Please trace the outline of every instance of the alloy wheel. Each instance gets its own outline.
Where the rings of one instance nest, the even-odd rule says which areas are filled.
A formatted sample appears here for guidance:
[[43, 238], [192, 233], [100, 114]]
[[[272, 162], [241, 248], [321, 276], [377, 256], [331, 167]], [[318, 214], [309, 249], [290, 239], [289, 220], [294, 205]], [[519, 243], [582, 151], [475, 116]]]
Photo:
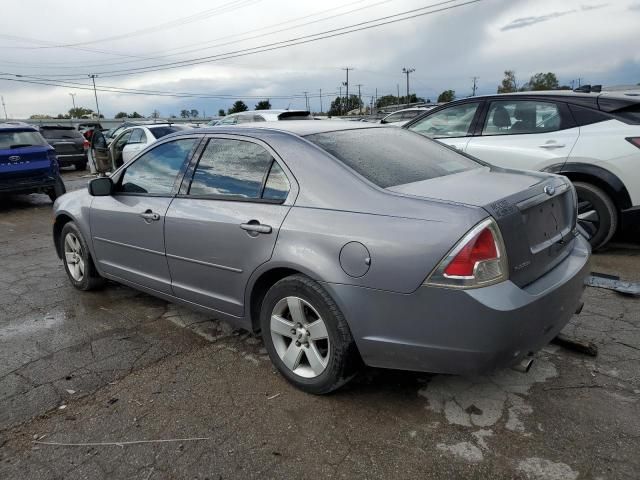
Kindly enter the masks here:
[[593, 204], [588, 200], [578, 198], [578, 223], [587, 233], [589, 239], [594, 237], [599, 230], [601, 221], [598, 213]]
[[69, 233], [65, 236], [64, 249], [65, 261], [67, 265], [69, 273], [75, 282], [80, 282], [83, 280], [85, 272], [85, 265], [83, 255], [82, 246], [77, 236], [73, 233]]
[[306, 378], [315, 378], [324, 372], [329, 362], [331, 350], [326, 324], [317, 311], [309, 302], [297, 297], [290, 296], [282, 299], [276, 304], [272, 312], [270, 322], [271, 337], [276, 351], [280, 359], [288, 369], [297, 375]]

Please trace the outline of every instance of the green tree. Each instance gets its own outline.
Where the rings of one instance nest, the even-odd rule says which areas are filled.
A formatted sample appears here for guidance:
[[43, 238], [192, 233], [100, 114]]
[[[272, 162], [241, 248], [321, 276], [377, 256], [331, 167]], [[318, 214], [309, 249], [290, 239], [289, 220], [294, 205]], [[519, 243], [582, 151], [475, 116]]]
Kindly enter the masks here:
[[442, 92], [438, 97], [437, 102], [440, 103], [453, 101], [455, 98], [455, 91], [450, 89]]
[[143, 118], [143, 115], [140, 114], [136, 111], [133, 112], [133, 113], [129, 115], [129, 118]]
[[225, 111], [224, 109], [219, 109], [218, 112], [218, 116], [222, 117], [226, 116]]
[[398, 101], [398, 97], [393, 95], [386, 95], [379, 97], [376, 102], [376, 108], [383, 108], [387, 106], [393, 105], [397, 105], [399, 103]]
[[61, 114], [61, 113], [56, 116], [57, 119], [69, 119], [71, 118], [70, 115], [66, 114]]
[[268, 98], [267, 100], [263, 100], [258, 102], [255, 106], [255, 110], [267, 110], [271, 109], [271, 106], [270, 101]]
[[228, 114], [230, 114], [242, 112], [247, 111], [249, 110], [246, 104], [242, 101], [239, 100], [234, 103], [232, 107], [228, 109]]
[[189, 113], [189, 116], [193, 118], [197, 118], [199, 115], [199, 111], [196, 109], [191, 109]]
[[348, 102], [346, 97], [336, 97], [336, 99], [332, 101], [328, 113], [330, 116], [339, 115], [347, 115], [349, 111], [361, 108], [363, 104], [357, 95], [350, 95]]
[[190, 114], [189, 110], [183, 109], [180, 113], [181, 118], [188, 118]]
[[530, 91], [551, 90], [558, 89], [559, 85], [558, 79], [555, 74], [551, 72], [544, 73], [540, 72], [542, 73], [537, 73], [531, 77], [529, 81], [522, 87], [521, 91]]
[[86, 115], [90, 115], [94, 113], [93, 110], [83, 107], [77, 107], [69, 110], [69, 115], [73, 118], [80, 118]]
[[128, 116], [129, 115], [125, 112], [121, 112], [123, 111], [119, 112], [113, 117], [116, 119], [127, 118]]
[[509, 93], [517, 91], [517, 85], [515, 76], [515, 72], [512, 70], [505, 70], [504, 73], [504, 77], [501, 83], [497, 89], [497, 93]]

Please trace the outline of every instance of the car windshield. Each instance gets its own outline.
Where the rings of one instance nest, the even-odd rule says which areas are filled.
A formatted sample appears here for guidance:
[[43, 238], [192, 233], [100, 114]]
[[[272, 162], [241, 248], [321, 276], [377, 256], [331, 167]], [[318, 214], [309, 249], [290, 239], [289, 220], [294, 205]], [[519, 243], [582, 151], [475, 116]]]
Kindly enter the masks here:
[[452, 150], [445, 146], [414, 133], [405, 130], [388, 128], [364, 128], [329, 132], [310, 135], [305, 138], [333, 155], [361, 175], [378, 186], [386, 188], [431, 179], [480, 167], [481, 164]]
[[8, 131], [0, 131], [0, 150], [7, 150], [35, 146], [43, 146], [48, 144], [39, 133], [34, 131], [28, 130], [21, 131], [19, 130], [10, 130]]
[[56, 128], [42, 128], [41, 133], [45, 139], [51, 139], [66, 138], [70, 139], [79, 138], [83, 138], [82, 134], [78, 131], [74, 129], [70, 128], [69, 129], [63, 128], [58, 129]]
[[156, 139], [158, 139], [167, 135], [186, 129], [186, 127], [173, 125], [175, 126], [169, 126], [149, 127], [149, 129], [152, 133]]

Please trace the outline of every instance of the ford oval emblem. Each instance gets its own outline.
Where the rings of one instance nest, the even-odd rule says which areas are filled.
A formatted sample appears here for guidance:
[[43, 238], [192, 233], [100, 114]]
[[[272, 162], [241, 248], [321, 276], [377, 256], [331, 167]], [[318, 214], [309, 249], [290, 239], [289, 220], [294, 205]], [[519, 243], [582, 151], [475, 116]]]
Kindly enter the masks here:
[[21, 160], [21, 157], [16, 155], [12, 156], [10, 156], [9, 155], [8, 160], [13, 162], [17, 162]]
[[551, 196], [555, 194], [555, 187], [551, 185], [547, 185], [544, 187], [544, 191], [547, 195]]

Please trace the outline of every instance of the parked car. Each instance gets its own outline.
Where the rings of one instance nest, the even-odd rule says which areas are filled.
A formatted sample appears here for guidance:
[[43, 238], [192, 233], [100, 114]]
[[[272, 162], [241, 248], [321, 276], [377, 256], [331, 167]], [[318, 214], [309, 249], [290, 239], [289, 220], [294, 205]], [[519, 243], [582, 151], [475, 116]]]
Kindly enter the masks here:
[[74, 165], [77, 170], [86, 170], [87, 164], [87, 151], [89, 143], [82, 134], [72, 126], [40, 126], [39, 130], [42, 135], [55, 150], [59, 165], [61, 167]]
[[541, 172], [522, 172], [495, 167], [470, 158], [412, 132], [363, 123], [299, 121], [226, 128], [221, 127], [184, 131], [164, 138], [110, 176], [91, 180], [87, 190], [71, 192], [55, 203], [54, 242], [73, 287], [88, 291], [111, 279], [165, 299], [207, 312], [248, 330], [260, 331], [274, 365], [288, 381], [309, 393], [327, 393], [345, 384], [361, 365], [459, 374], [479, 372], [514, 363], [528, 369], [532, 354], [550, 341], [579, 309], [590, 257], [589, 243], [576, 231], [576, 192], [565, 177]]
[[225, 126], [248, 123], [271, 121], [292, 120], [315, 120], [309, 111], [297, 110], [284, 110], [273, 109], [269, 110], [265, 110], [249, 111], [231, 114], [224, 117], [214, 123], [209, 122], [209, 126]]
[[19, 122], [0, 123], [0, 194], [7, 193], [45, 193], [53, 200], [65, 193], [65, 186], [59, 174], [59, 169], [54, 148], [50, 146], [35, 127]]
[[413, 107], [411, 108], [401, 109], [387, 115], [380, 120], [380, 124], [388, 124], [396, 126], [401, 126], [420, 115], [433, 108], [434, 107]]
[[107, 141], [105, 136], [100, 132], [95, 132], [91, 146], [91, 153], [95, 162], [112, 166], [113, 171], [123, 164], [131, 160], [134, 156], [159, 139], [167, 135], [184, 130], [190, 130], [187, 126], [171, 124], [159, 124], [131, 127], [121, 130], [119, 134], [110, 142]]
[[475, 157], [499, 166], [561, 173], [573, 181], [579, 197], [579, 224], [587, 233], [594, 249], [605, 245], [619, 229], [640, 225], [640, 114], [640, 96], [621, 93], [583, 93], [559, 91], [548, 91], [474, 97], [452, 102], [430, 111], [408, 123], [405, 128], [438, 140]]
[[119, 125], [104, 132], [104, 134], [107, 144], [109, 144], [119, 135], [125, 130], [131, 127], [143, 125], [141, 123], [135, 122], [125, 121]]

